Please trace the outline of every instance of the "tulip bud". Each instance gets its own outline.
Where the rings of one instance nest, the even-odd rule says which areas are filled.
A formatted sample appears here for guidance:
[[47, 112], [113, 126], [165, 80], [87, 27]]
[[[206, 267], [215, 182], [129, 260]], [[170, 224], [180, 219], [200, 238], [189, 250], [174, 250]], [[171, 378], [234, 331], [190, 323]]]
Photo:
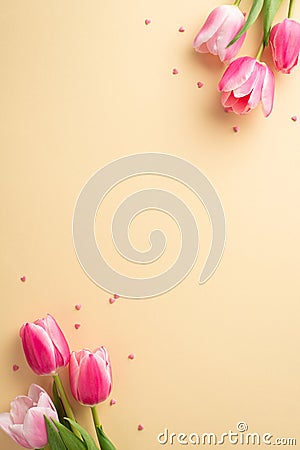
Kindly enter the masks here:
[[25, 323], [20, 330], [20, 336], [22, 340], [23, 347], [26, 358], [29, 365], [34, 372], [39, 375], [48, 375], [56, 373], [59, 368], [67, 365], [69, 361], [70, 353], [69, 347], [65, 337], [54, 318], [49, 313], [46, 318], [39, 319], [33, 323]]
[[58, 420], [58, 416], [52, 401], [46, 392], [39, 386], [35, 384], [32, 384], [29, 389], [28, 396], [17, 396], [11, 403], [11, 408], [10, 413], [6, 412], [0, 414], [0, 428], [5, 432], [18, 444], [26, 448], [32, 449], [33, 448], [37, 449], [44, 448], [47, 444], [48, 440], [44, 417], [44, 416]]
[[112, 383], [112, 374], [111, 367], [107, 350], [103, 347], [100, 347], [93, 352], [86, 350], [82, 350], [78, 352], [72, 352], [69, 364], [69, 371], [71, 391], [75, 399], [85, 405], [93, 406], [107, 399], [111, 391]]
[[294, 20], [287, 18], [273, 27], [270, 34], [270, 43], [274, 64], [277, 70], [285, 74], [289, 74], [292, 68], [297, 65], [300, 51], [300, 23]]
[[214, 55], [218, 55], [221, 61], [226, 61], [231, 59], [236, 56], [242, 45], [246, 36], [246, 32], [233, 44], [227, 48], [228, 45], [231, 41], [238, 33], [242, 28], [245, 23], [245, 17], [241, 10], [236, 5], [221, 5], [213, 10], [209, 15], [206, 21], [198, 33], [194, 40], [193, 46], [197, 52], [204, 53], [211, 53]]

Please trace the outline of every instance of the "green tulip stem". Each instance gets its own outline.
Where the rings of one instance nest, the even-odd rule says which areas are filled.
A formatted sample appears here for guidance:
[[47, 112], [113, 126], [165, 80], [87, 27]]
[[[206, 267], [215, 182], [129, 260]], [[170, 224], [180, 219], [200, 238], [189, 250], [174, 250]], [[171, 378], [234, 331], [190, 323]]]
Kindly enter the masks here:
[[289, 2], [288, 17], [289, 18], [291, 18], [292, 17], [294, 8], [295, 0], [290, 0]]
[[262, 42], [258, 50], [256, 57], [257, 60], [260, 61], [260, 59], [265, 47], [264, 46], [264, 42]]
[[101, 426], [98, 414], [96, 407], [97, 406], [91, 406], [91, 409], [93, 420], [95, 426], [96, 427], [94, 428], [99, 427]]
[[239, 5], [241, 2], [241, 0], [235, 0], [234, 2], [234, 6], [239, 6]]
[[[56, 387], [60, 397], [67, 416], [69, 418], [74, 421], [76, 421], [75, 417], [67, 397], [62, 383], [58, 374], [54, 374], [53, 377]], [[71, 426], [72, 430], [75, 435], [81, 439], [81, 435], [77, 429], [76, 429]]]
[[95, 406], [91, 406], [91, 410], [94, 424], [95, 429], [99, 444], [101, 450], [101, 442], [99, 436], [99, 434], [97, 428], [100, 428], [101, 426], [100, 422], [99, 417], [96, 406], [94, 405]]

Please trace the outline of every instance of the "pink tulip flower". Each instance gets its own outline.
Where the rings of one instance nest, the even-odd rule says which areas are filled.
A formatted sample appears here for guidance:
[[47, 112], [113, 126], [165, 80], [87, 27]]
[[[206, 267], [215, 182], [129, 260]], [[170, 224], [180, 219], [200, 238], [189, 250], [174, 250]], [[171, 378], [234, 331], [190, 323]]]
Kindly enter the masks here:
[[44, 418], [44, 416], [58, 420], [58, 416], [52, 401], [46, 392], [39, 386], [35, 384], [32, 384], [29, 389], [28, 396], [17, 396], [11, 403], [10, 413], [6, 412], [0, 414], [0, 428], [10, 436], [15, 442], [24, 447], [32, 449], [32, 448], [39, 449], [45, 447], [48, 441], [46, 428]]
[[218, 88], [222, 93], [222, 104], [227, 111], [232, 111], [238, 114], [246, 114], [256, 107], [261, 100], [264, 115], [267, 117], [271, 112], [273, 107], [274, 91], [274, 74], [265, 63], [259, 61], [254, 58], [248, 57], [242, 57], [235, 60], [228, 66], [219, 83]]
[[277, 70], [285, 74], [289, 74], [292, 68], [297, 65], [300, 51], [300, 23], [294, 20], [287, 18], [273, 27], [270, 34], [270, 43], [274, 64]]
[[26, 323], [21, 327], [20, 332], [24, 351], [28, 364], [35, 373], [39, 375], [48, 375], [56, 373], [59, 368], [67, 365], [69, 361], [70, 353], [69, 347], [65, 337], [54, 318], [49, 313], [46, 318], [39, 319], [33, 323]]
[[72, 352], [70, 359], [69, 368], [70, 383], [72, 394], [76, 400], [85, 405], [93, 406], [107, 399], [111, 391], [112, 383], [112, 374], [111, 367], [107, 350], [103, 347], [100, 347], [93, 352], [86, 350], [82, 350], [78, 352]]
[[244, 15], [238, 7], [233, 5], [223, 5], [214, 9], [209, 15], [206, 21], [194, 39], [193, 46], [197, 52], [204, 53], [211, 53], [214, 55], [218, 55], [221, 61], [226, 61], [231, 59], [236, 56], [242, 45], [246, 36], [246, 32], [233, 44], [230, 47], [226, 48], [227, 46], [235, 36], [242, 28], [245, 22], [245, 18]]

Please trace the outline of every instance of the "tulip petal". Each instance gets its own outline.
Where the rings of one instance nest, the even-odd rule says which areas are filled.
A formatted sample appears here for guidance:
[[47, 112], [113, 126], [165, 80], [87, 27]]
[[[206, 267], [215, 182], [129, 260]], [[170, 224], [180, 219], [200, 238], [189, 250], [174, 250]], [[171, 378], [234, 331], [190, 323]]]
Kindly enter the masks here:
[[101, 385], [101, 380], [99, 368], [95, 356], [91, 353], [83, 358], [81, 362], [78, 380], [78, 386], [77, 390], [79, 401], [87, 405], [94, 405], [100, 402], [98, 393]]
[[277, 51], [278, 47], [275, 43], [277, 38], [276, 37], [279, 27], [280, 24], [278, 23], [272, 27], [270, 34], [270, 38], [269, 40], [273, 58], [274, 63], [277, 70], [280, 70], [278, 69], [277, 68]]
[[83, 399], [85, 404], [90, 405], [94, 405], [100, 402], [105, 400], [109, 394], [108, 391], [109, 390], [108, 386], [110, 383], [109, 375], [101, 357], [91, 354], [84, 358], [81, 364], [78, 382], [78, 394], [79, 398]]
[[3, 412], [5, 413], [0, 413], [0, 429], [1, 429], [5, 432], [10, 435], [10, 433], [9, 426], [14, 424], [13, 423], [11, 416], [8, 412]]
[[243, 97], [247, 95], [252, 91], [255, 84], [255, 82], [260, 73], [256, 65], [252, 73], [247, 81], [234, 90], [234, 96], [238, 98]]
[[50, 408], [54, 411], [55, 411], [55, 407], [51, 399], [47, 393], [41, 393], [40, 396], [37, 406], [38, 407]]
[[232, 92], [223, 92], [221, 96], [221, 102], [224, 107], [226, 107], [226, 103], [228, 99], [232, 94], [233, 96]]
[[216, 32], [222, 24], [226, 18], [228, 13], [231, 8], [231, 5], [222, 5], [212, 10], [205, 22], [196, 36], [193, 43], [193, 47], [198, 51], [200, 51], [199, 49], [202, 44], [207, 42]]
[[28, 395], [33, 401], [36, 404], [38, 404], [40, 396], [42, 393], [46, 393], [46, 391], [40, 386], [36, 384], [31, 384], [29, 388]]
[[233, 111], [237, 114], [243, 115], [241, 114], [246, 114], [251, 111], [251, 109], [248, 103], [249, 99], [250, 96], [248, 95], [243, 97], [238, 99], [238, 100], [232, 107]]
[[15, 424], [17, 425], [12, 425], [8, 428], [10, 428], [10, 432], [9, 434], [12, 439], [20, 445], [26, 448], [31, 448], [33, 447], [29, 444], [24, 435], [24, 432], [23, 425], [19, 424]]
[[232, 58], [237, 54], [243, 43], [247, 34], [245, 33], [232, 45], [228, 48], [226, 48], [229, 43], [241, 29], [245, 23], [245, 19], [243, 14], [239, 8], [235, 6], [232, 10], [232, 13], [227, 16], [222, 26], [218, 31], [217, 44], [217, 52], [219, 56], [221, 61], [228, 60]]
[[50, 374], [56, 370], [56, 366], [54, 350], [52, 342], [47, 333], [41, 326], [34, 324], [30, 323], [26, 323], [22, 328], [20, 332], [21, 334], [23, 347], [25, 355], [29, 365], [34, 371], [36, 373], [40, 375], [46, 374]]
[[201, 44], [199, 47], [197, 47], [196, 51], [200, 53], [209, 53], [209, 51], [207, 47], [206, 43]]
[[224, 107], [229, 108], [231, 108], [238, 100], [234, 95], [234, 94], [232, 91], [229, 96], [225, 99], [224, 97], [224, 104], [223, 102]]
[[52, 418], [58, 421], [58, 417], [55, 411], [50, 408], [35, 407], [30, 409], [25, 417], [23, 429], [25, 438], [32, 448], [40, 448], [45, 446], [48, 441], [46, 427], [44, 419], [44, 415], [49, 418], [53, 417]]
[[246, 57], [240, 57], [232, 62], [228, 67], [222, 77], [219, 83], [218, 87], [219, 91], [230, 91], [236, 89], [247, 81], [250, 77], [254, 69], [256, 62], [256, 58]]
[[262, 95], [262, 91], [264, 80], [266, 75], [266, 71], [267, 69], [265, 64], [259, 63], [257, 65], [257, 76], [253, 86], [253, 89], [250, 96], [249, 101], [249, 106], [253, 109], [257, 106], [261, 99]]
[[59, 367], [67, 365], [70, 355], [70, 351], [65, 337], [55, 319], [48, 313], [45, 321], [46, 329], [55, 348], [55, 353], [57, 365]]
[[261, 98], [263, 111], [265, 116], [268, 117], [272, 111], [274, 99], [274, 94], [275, 86], [274, 75], [272, 71], [266, 66], [266, 72], [263, 84], [262, 90], [262, 94]]
[[11, 408], [10, 413], [14, 424], [23, 424], [24, 420], [24, 419], [29, 408], [33, 407], [33, 403], [32, 399], [26, 396], [17, 396], [11, 403]]
[[[217, 55], [218, 53], [217, 40], [217, 36], [215, 35], [213, 35], [210, 39], [206, 41], [206, 44], [208, 51], [209, 52], [214, 55]], [[218, 29], [217, 32], [216, 34], [218, 34]]]

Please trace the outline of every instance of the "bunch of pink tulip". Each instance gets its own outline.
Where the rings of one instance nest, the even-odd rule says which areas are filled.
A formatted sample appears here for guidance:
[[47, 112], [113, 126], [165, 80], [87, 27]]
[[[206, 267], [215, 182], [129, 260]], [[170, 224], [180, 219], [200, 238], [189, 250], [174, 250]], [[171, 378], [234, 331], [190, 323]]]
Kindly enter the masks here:
[[[264, 115], [268, 116], [271, 112], [273, 107], [275, 83], [273, 71], [261, 59], [264, 49], [270, 44], [274, 65], [277, 71], [287, 74], [297, 65], [300, 51], [300, 23], [291, 18], [294, 4], [294, 0], [289, 0], [288, 17], [272, 27], [273, 20], [282, 1], [274, 0], [254, 0], [247, 18], [239, 8], [241, 0], [236, 0], [233, 5], [223, 5], [216, 8], [210, 13], [206, 21], [196, 36], [193, 45], [196, 51], [202, 53], [209, 53], [219, 56], [220, 60], [229, 64], [218, 85], [218, 90], [223, 93], [221, 98], [224, 109], [239, 114], [246, 114], [255, 108], [261, 100]], [[240, 50], [245, 39], [247, 31], [256, 20], [263, 10], [264, 37], [255, 58], [248, 56], [240, 57], [234, 60], [233, 59]]]
[[110, 394], [112, 386], [112, 372], [108, 352], [104, 347], [97, 348], [94, 352], [85, 349], [78, 352], [70, 352], [67, 341], [59, 326], [53, 317], [48, 314], [46, 318], [40, 319], [32, 323], [25, 323], [20, 330], [20, 335], [26, 359], [32, 370], [38, 375], [51, 375], [54, 381], [53, 386], [53, 401], [44, 389], [35, 384], [31, 385], [27, 396], [23, 395], [16, 397], [11, 403], [11, 411], [0, 414], [0, 428], [4, 431], [16, 442], [25, 448], [44, 449], [48, 445], [51, 450], [97, 450], [98, 448], [90, 435], [77, 423], [59, 375], [59, 369], [68, 366], [71, 391], [75, 399], [80, 403], [91, 407], [94, 425], [101, 450], [117, 450], [105, 434], [99, 420], [96, 405], [106, 400]]

